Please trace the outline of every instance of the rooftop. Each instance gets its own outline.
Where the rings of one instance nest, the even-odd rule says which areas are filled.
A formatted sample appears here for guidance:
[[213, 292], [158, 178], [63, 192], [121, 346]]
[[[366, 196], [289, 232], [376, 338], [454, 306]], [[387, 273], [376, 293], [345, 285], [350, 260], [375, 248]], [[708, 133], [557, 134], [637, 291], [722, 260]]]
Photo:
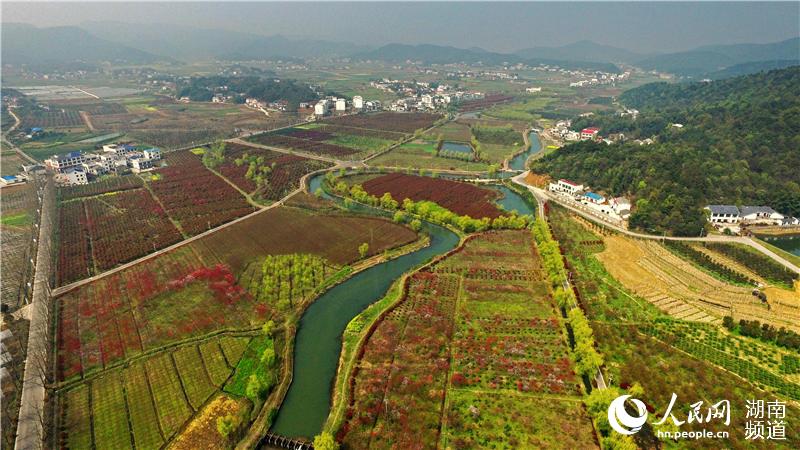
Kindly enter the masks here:
[[739, 210], [736, 206], [732, 205], [710, 205], [705, 208], [710, 210], [712, 214], [721, 215], [719, 214], [739, 215]]
[[743, 206], [741, 209], [741, 214], [744, 216], [751, 214], [757, 213], [770, 214], [776, 213], [775, 210], [768, 206]]

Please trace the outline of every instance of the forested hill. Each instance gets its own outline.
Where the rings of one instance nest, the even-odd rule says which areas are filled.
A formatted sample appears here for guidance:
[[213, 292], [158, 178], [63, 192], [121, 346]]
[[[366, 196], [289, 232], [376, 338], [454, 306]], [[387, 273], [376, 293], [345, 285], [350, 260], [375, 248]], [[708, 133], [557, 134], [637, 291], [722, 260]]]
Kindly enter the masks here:
[[[658, 232], [666, 231], [679, 235], [698, 235], [704, 223], [702, 207], [710, 203], [753, 204], [768, 205], [785, 214], [800, 216], [800, 66], [707, 83], [676, 84], [656, 83], [629, 90], [620, 96], [621, 104], [641, 110], [636, 121], [611, 114], [599, 115], [573, 122], [575, 127], [594, 122], [601, 127], [601, 135], [621, 131], [628, 137], [654, 135], [657, 143], [641, 146], [629, 141], [611, 145], [589, 142], [571, 144], [534, 163], [534, 171], [587, 184], [610, 195], [632, 195], [636, 206], [630, 220], [631, 227]], [[673, 122], [683, 124], [683, 128], [672, 127]]]

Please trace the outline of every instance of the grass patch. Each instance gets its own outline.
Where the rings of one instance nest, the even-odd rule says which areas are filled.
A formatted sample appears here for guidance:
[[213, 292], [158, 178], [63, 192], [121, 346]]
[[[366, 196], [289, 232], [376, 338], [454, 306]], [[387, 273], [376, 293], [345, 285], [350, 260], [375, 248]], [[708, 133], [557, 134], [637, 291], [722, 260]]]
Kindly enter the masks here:
[[21, 213], [2, 217], [0, 217], [0, 223], [5, 226], [13, 226], [18, 227], [30, 224], [32, 221], [30, 215], [26, 212]]

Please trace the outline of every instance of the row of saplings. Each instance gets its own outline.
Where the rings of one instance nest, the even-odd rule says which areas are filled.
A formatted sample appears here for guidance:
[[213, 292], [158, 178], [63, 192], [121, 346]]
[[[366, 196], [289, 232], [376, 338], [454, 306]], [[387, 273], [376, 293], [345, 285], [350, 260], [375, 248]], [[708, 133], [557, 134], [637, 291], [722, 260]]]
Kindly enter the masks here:
[[[395, 211], [394, 220], [399, 223], [409, 223], [416, 232], [421, 226], [420, 219], [441, 225], [454, 227], [466, 233], [480, 232], [492, 229], [525, 229], [530, 223], [529, 216], [519, 215], [514, 212], [492, 219], [487, 217], [476, 219], [466, 215], [459, 215], [431, 201], [423, 200], [414, 202], [406, 197], [401, 204], [387, 192], [379, 198], [366, 192], [361, 185], [354, 185], [349, 188], [345, 182], [337, 182], [334, 187], [336, 193], [345, 196], [345, 206], [348, 205], [348, 197], [365, 204], [389, 210]], [[417, 217], [411, 220], [410, 216]]]
[[[568, 277], [558, 242], [553, 239], [549, 226], [543, 219], [539, 218], [533, 224], [533, 235], [542, 260], [542, 265], [554, 291], [554, 297], [559, 307], [567, 311], [568, 324], [572, 330], [574, 338], [573, 360], [575, 364], [576, 372], [582, 376], [592, 377], [603, 363], [603, 357], [596, 351], [593, 332], [586, 317], [578, 305], [574, 292], [564, 288], [564, 282]], [[622, 393], [617, 389], [610, 387], [606, 389], [594, 389], [586, 400], [587, 408], [602, 436], [602, 448], [633, 450], [638, 448], [631, 437], [612, 432], [607, 417], [607, 409], [612, 400]], [[638, 384], [630, 389], [642, 390]]]
[[762, 324], [756, 320], [749, 321], [742, 318], [737, 325], [731, 316], [727, 316], [723, 318], [723, 326], [731, 331], [737, 331], [742, 335], [762, 340], [766, 342], [773, 343], [786, 348], [796, 350], [800, 350], [800, 334], [782, 327], [779, 329], [767, 323]]

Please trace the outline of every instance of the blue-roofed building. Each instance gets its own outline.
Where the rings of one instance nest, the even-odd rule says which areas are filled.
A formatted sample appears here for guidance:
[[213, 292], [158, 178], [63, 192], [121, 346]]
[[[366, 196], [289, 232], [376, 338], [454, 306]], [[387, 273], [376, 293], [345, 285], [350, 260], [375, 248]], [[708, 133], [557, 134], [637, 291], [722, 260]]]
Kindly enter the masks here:
[[584, 200], [597, 204], [602, 204], [606, 201], [605, 197], [599, 194], [592, 192], [587, 192], [583, 194], [583, 196]]
[[0, 183], [5, 186], [24, 183], [25, 181], [26, 180], [22, 177], [13, 175], [8, 175], [0, 177]]

